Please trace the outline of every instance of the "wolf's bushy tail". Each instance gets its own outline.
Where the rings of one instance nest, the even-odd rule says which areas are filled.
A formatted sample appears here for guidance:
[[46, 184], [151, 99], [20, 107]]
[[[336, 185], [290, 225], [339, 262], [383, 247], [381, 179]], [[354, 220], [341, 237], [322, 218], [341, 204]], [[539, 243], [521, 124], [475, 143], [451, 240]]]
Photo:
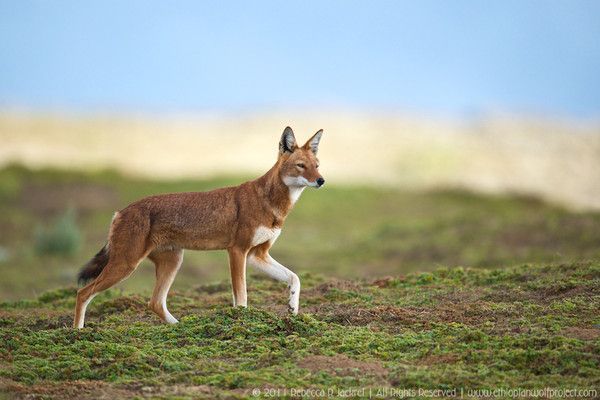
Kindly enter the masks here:
[[109, 260], [108, 242], [91, 260], [86, 263], [80, 271], [78, 275], [78, 280], [79, 284], [84, 284], [98, 277], [107, 264]]

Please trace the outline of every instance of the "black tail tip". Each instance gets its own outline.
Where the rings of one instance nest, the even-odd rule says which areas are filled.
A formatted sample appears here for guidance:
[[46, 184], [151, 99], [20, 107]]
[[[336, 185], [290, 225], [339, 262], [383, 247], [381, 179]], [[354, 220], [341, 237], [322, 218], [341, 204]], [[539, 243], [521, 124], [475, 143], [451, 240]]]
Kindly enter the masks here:
[[105, 245], [89, 262], [85, 264], [78, 274], [77, 279], [79, 284], [83, 285], [93, 280], [98, 277], [108, 262], [109, 256], [107, 245]]
[[77, 276], [77, 281], [80, 286], [84, 285], [96, 278], [98, 275], [95, 274], [94, 271], [90, 271], [87, 267], [87, 263], [82, 270], [81, 269]]

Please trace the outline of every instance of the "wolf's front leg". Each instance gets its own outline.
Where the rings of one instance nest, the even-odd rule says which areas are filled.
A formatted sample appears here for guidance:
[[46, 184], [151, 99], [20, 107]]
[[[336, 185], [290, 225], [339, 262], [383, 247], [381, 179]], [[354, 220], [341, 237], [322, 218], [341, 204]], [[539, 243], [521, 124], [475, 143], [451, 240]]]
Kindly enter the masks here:
[[289, 311], [295, 315], [298, 313], [299, 306], [300, 286], [300, 281], [297, 275], [274, 259], [266, 252], [264, 255], [252, 254], [248, 256], [248, 262], [252, 265], [272, 278], [287, 283], [290, 291], [289, 296]]
[[230, 267], [233, 295], [233, 306], [247, 307], [246, 271], [246, 252], [240, 249], [234, 248], [228, 249], [230, 263]]

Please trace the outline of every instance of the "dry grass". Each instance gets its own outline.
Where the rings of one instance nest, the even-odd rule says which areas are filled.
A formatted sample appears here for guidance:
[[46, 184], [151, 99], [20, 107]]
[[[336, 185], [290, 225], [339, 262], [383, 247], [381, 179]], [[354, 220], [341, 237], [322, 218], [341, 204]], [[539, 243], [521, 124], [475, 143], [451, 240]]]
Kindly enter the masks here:
[[393, 115], [339, 112], [291, 112], [245, 115], [209, 115], [154, 117], [93, 117], [7, 113], [0, 114], [0, 166], [13, 162], [19, 162], [31, 167], [53, 166], [80, 169], [114, 168], [130, 174], [164, 178], [205, 177], [218, 174], [255, 175], [263, 172], [273, 163], [279, 134], [285, 125], [293, 125], [299, 140], [304, 139], [321, 127], [326, 129], [321, 151], [323, 173], [329, 181], [356, 184], [381, 184], [413, 188], [462, 187], [492, 193], [514, 192], [531, 194], [575, 208], [600, 209], [600, 125], [513, 118], [506, 116], [475, 120], [468, 123], [446, 120], [430, 120]]

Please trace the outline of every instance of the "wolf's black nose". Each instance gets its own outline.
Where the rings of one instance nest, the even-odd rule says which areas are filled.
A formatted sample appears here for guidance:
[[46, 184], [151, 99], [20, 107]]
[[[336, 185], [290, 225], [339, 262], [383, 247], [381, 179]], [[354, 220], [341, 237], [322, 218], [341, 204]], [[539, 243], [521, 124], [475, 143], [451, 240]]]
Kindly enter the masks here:
[[322, 178], [318, 178], [316, 182], [317, 183], [319, 187], [323, 185], [325, 182], [326, 181]]

